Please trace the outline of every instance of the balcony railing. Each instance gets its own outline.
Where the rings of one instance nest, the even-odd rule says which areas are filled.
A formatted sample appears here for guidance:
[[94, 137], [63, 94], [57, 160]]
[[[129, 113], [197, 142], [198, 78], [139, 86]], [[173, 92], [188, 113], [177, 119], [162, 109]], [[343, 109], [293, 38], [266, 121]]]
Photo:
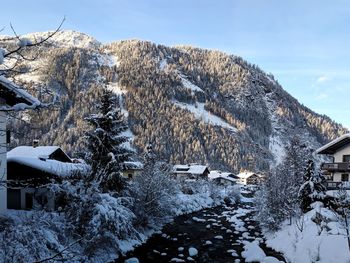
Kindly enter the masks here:
[[344, 189], [350, 189], [350, 182], [338, 182], [329, 181], [325, 182], [326, 187], [328, 190], [332, 190], [339, 189], [339, 187], [342, 187]]
[[350, 172], [350, 163], [347, 163], [343, 162], [341, 163], [323, 163], [321, 167], [322, 170], [325, 170], [331, 172]]

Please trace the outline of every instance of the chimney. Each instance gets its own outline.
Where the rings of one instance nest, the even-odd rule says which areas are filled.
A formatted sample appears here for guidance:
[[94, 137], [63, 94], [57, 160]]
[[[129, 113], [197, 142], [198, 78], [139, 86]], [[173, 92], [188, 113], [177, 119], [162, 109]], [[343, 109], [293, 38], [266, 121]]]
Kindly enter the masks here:
[[34, 139], [32, 143], [34, 149], [35, 148], [39, 145], [39, 140], [38, 139]]

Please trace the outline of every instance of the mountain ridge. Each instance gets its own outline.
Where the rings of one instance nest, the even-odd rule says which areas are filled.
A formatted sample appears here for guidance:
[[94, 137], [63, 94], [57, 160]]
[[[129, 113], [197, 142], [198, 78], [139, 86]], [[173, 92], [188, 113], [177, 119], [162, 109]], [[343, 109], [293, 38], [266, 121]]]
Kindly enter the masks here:
[[[59, 113], [41, 112], [37, 118], [34, 113], [29, 113], [31, 122], [41, 127], [44, 132], [32, 131], [16, 120], [12, 122], [14, 129], [24, 129], [28, 134], [22, 138], [14, 136], [16, 143], [27, 144], [35, 137], [42, 138], [43, 143], [61, 145], [69, 152], [82, 150], [83, 133], [86, 128], [82, 118], [94, 110], [94, 102], [101, 86], [106, 85], [115, 89], [122, 97], [121, 102], [124, 110], [127, 114], [134, 146], [141, 151], [149, 141], [154, 143], [156, 152], [166, 160], [173, 163], [199, 162], [208, 164], [214, 169], [228, 169], [234, 171], [245, 169], [265, 171], [282, 161], [285, 146], [293, 136], [298, 134], [310, 149], [316, 149], [322, 144], [346, 132], [345, 128], [324, 115], [317, 114], [299, 102], [280, 86], [271, 73], [267, 74], [257, 66], [249, 63], [240, 57], [219, 51], [187, 46], [169, 47], [142, 40], [122, 40], [106, 44], [102, 44], [95, 39], [84, 34], [80, 37], [78, 32], [67, 32], [68, 36], [72, 35], [72, 40], [65, 38], [63, 42], [56, 41], [56, 45], [43, 48], [44, 55], [40, 59], [41, 69], [36, 79], [24, 75], [16, 77], [28, 86], [50, 86], [60, 94], [62, 101]], [[50, 116], [43, 123], [42, 118], [46, 114]], [[102, 45], [86, 45], [90, 42]], [[76, 43], [80, 38], [85, 43]], [[26, 62], [26, 66], [30, 68], [30, 63]], [[59, 133], [63, 138], [58, 138]]]

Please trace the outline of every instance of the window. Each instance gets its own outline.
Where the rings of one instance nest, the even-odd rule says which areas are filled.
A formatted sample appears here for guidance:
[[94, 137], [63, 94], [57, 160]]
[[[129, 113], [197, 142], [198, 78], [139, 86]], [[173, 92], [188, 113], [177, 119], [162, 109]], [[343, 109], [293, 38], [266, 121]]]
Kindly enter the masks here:
[[343, 162], [345, 162], [350, 163], [350, 155], [343, 155]]
[[348, 182], [349, 180], [349, 174], [342, 174], [341, 177], [341, 181], [344, 182]]

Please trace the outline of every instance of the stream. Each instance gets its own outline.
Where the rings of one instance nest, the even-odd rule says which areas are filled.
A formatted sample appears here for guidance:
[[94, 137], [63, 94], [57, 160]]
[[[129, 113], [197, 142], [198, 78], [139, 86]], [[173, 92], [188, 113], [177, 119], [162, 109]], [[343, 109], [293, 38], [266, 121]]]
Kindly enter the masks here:
[[266, 247], [261, 231], [253, 217], [254, 213], [253, 204], [247, 199], [248, 201], [242, 203], [230, 205], [223, 205], [176, 217], [174, 221], [164, 226], [161, 232], [156, 234], [149, 238], [147, 242], [131, 251], [124, 257], [119, 259], [117, 262], [124, 262], [124, 260], [131, 258], [137, 258], [140, 263], [181, 262], [211, 262], [209, 263], [246, 262], [241, 254], [243, 253], [245, 243], [254, 241], [258, 242], [261, 249], [265, 252], [266, 256], [272, 257], [269, 262], [285, 262], [283, 256], [270, 248]]

